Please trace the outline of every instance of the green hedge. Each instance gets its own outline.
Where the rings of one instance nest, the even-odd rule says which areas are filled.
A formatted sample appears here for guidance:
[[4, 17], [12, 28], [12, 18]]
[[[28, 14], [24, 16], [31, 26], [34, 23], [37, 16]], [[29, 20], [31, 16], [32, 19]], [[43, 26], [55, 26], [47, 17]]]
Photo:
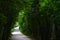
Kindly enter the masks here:
[[[60, 27], [59, 24], [60, 23], [60, 20], [59, 20], [60, 19], [60, 12], [59, 11], [60, 10], [60, 6], [58, 5], [59, 4], [57, 0], [54, 1], [54, 0], [51, 0], [49, 1], [49, 0], [47, 0], [45, 1], [45, 0], [42, 0], [42, 1], [37, 0], [37, 1], [35, 0], [33, 1], [33, 3], [31, 4], [31, 7], [26, 7], [31, 9], [25, 9], [25, 11], [24, 10], [22, 11], [23, 13], [21, 13], [21, 15], [19, 16], [20, 19], [19, 19], [20, 28], [19, 28], [22, 33], [30, 37], [30, 38], [34, 38], [35, 40], [40, 40], [41, 39], [41, 40], [52, 40], [50, 39], [52, 37], [51, 35], [52, 35], [53, 32], [54, 32], [53, 36], [58, 36], [55, 38], [53, 37], [54, 40], [59, 40], [60, 39], [60, 35], [59, 34], [60, 32], [59, 31], [60, 29], [57, 30], [57, 27]], [[26, 11], [28, 11], [26, 12]], [[39, 1], [39, 2], [38, 1]], [[40, 5], [40, 6], [39, 6]], [[59, 16], [59, 17], [58, 17]], [[59, 23], [58, 22], [59, 22]]]
[[25, 6], [23, 1], [21, 0], [0, 0], [0, 40], [9, 40], [9, 38], [11, 34], [11, 30], [14, 26], [15, 22], [17, 21], [17, 17], [21, 9], [22, 10], [24, 7]]

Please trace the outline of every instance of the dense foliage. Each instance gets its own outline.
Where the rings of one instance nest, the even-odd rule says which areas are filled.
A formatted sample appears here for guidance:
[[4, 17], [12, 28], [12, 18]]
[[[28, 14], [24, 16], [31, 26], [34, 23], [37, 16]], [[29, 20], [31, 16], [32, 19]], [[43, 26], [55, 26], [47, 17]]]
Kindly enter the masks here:
[[24, 2], [21, 0], [0, 0], [0, 40], [8, 40], [10, 35], [11, 35], [11, 30], [13, 27], [15, 23], [16, 20], [17, 22], [17, 17], [20, 10], [22, 10], [25, 6], [24, 7]]
[[59, 4], [60, 4], [57, 0], [53, 1], [55, 0], [34, 0], [30, 6], [31, 7], [26, 7], [29, 8], [21, 11], [23, 12], [20, 12], [19, 19], [20, 17], [19, 21], [20, 27], [20, 31], [24, 34], [28, 36], [37, 40], [41, 40], [39, 39], [44, 40], [52, 40], [50, 39], [55, 40], [59, 40], [60, 38], [59, 32], [60, 33], [59, 31], [60, 29], [56, 29], [60, 27], [59, 25], [60, 21], [59, 23], [60, 19], [59, 21], [60, 17], [60, 11], [59, 13], [60, 8]]
[[17, 20], [17, 16], [18, 17], [18, 21], [20, 26], [20, 31], [24, 34], [30, 37], [31, 38], [33, 38], [38, 40], [42, 39], [40, 40], [51, 40], [48, 38], [51, 38], [51, 33], [55, 33], [52, 38], [54, 38], [54, 35], [56, 35], [56, 40], [60, 40], [60, 31], [59, 33], [60, 29], [60, 4], [59, 6], [60, 2], [59, 0], [0, 0], [0, 40], [8, 40], [11, 33], [11, 29], [12, 29], [14, 25]]

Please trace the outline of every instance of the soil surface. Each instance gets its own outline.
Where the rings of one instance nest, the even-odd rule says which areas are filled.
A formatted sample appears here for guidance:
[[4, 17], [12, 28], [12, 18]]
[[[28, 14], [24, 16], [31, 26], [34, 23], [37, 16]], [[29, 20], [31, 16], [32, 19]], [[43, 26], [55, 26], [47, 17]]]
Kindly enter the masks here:
[[12, 32], [12, 40], [32, 40], [30, 39], [26, 36], [22, 34], [19, 30], [19, 27], [15, 27], [17, 28], [14, 28], [14, 32]]

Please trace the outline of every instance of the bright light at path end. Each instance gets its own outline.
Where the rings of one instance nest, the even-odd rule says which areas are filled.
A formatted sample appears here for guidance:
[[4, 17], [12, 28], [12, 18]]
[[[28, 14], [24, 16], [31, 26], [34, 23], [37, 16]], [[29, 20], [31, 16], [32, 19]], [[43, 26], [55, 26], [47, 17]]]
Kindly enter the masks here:
[[12, 34], [23, 34], [20, 32], [12, 32]]

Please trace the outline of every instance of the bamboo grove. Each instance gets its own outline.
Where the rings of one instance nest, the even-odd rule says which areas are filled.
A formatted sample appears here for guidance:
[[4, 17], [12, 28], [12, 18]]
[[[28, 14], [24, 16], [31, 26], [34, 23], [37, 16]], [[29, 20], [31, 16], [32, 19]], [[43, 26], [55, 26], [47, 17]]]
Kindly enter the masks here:
[[22, 33], [27, 36], [33, 40], [60, 40], [60, 4], [59, 6], [60, 2], [59, 0], [0, 0], [0, 40], [9, 40], [10, 34], [11, 36], [11, 29], [14, 28], [14, 25], [17, 20], [18, 22], [20, 27], [19, 28]]

